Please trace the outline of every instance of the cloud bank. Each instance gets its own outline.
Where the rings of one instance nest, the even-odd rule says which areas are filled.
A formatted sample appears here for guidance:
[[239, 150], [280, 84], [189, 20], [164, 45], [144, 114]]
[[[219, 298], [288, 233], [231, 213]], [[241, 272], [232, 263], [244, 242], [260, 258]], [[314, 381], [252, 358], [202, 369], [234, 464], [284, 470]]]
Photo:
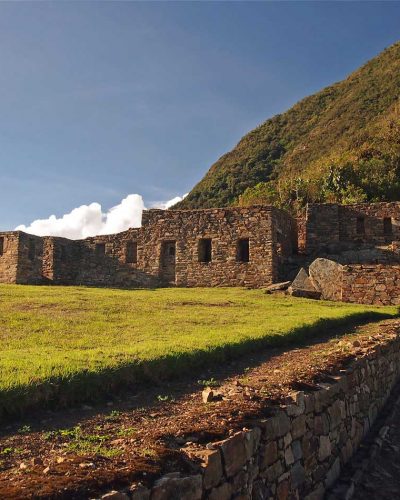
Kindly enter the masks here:
[[[137, 194], [130, 194], [117, 205], [104, 212], [100, 204], [95, 202], [88, 205], [83, 205], [74, 209], [68, 213], [59, 218], [53, 215], [46, 219], [39, 219], [32, 222], [29, 226], [20, 225], [15, 229], [39, 236], [58, 236], [73, 239], [79, 239], [91, 236], [116, 233], [127, 229], [131, 227], [140, 227], [142, 212], [145, 208], [144, 202], [142, 196]], [[152, 208], [158, 208], [167, 209], [184, 198], [182, 197], [176, 197], [171, 200], [164, 202], [158, 202], [151, 204]]]

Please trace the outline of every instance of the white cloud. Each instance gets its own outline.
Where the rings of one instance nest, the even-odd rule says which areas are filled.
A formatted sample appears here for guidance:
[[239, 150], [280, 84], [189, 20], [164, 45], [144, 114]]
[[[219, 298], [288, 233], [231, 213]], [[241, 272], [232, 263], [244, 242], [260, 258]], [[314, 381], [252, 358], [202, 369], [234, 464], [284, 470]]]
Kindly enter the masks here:
[[169, 208], [181, 201], [189, 194], [187, 193], [182, 196], [183, 197], [177, 196], [172, 199], [165, 202], [153, 202], [151, 205], [152, 208], [168, 209]]
[[[110, 234], [120, 232], [132, 227], [140, 227], [142, 212], [145, 208], [142, 196], [137, 194], [130, 194], [117, 205], [111, 208], [104, 213], [100, 204], [95, 202], [88, 205], [83, 205], [75, 209], [59, 218], [52, 214], [48, 219], [40, 219], [33, 221], [29, 226], [21, 225], [15, 229], [40, 236], [59, 236], [74, 239], [79, 239], [102, 234]], [[168, 201], [155, 203], [151, 207], [166, 209], [183, 199], [186, 195], [182, 197], [176, 197]]]

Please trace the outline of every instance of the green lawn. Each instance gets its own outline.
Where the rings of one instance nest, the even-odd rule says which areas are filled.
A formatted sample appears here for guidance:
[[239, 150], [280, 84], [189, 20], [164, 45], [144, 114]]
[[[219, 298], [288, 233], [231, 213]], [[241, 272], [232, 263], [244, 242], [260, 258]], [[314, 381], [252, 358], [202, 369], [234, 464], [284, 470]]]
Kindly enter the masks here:
[[268, 345], [298, 341], [328, 326], [354, 323], [397, 314], [397, 307], [381, 308], [265, 295], [262, 291], [232, 288], [196, 289], [118, 290], [75, 287], [52, 287], [0, 285], [0, 414], [20, 411], [30, 406], [63, 404], [95, 398], [101, 394], [147, 378], [163, 378], [219, 361]]

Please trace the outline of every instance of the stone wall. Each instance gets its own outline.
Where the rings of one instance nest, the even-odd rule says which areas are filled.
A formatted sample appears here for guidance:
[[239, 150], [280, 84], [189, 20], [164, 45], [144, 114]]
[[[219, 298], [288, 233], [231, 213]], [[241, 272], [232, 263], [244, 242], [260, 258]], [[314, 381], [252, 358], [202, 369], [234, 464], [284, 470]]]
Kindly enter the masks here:
[[38, 284], [43, 282], [42, 271], [42, 267], [44, 244], [44, 239], [39, 237], [21, 232], [19, 232], [18, 247], [18, 261], [16, 282], [19, 284]]
[[[258, 287], [267, 285], [279, 280], [286, 259], [297, 247], [296, 226], [294, 220], [283, 211], [272, 207], [254, 207], [175, 211], [153, 210], [143, 212], [142, 227], [111, 235], [100, 236], [74, 241], [63, 238], [49, 237], [41, 238], [20, 232], [9, 233], [9, 250], [0, 257], [0, 277], [4, 282], [65, 284], [132, 287], [145, 286], [174, 285], [187, 287], [202, 286], [243, 286]], [[17, 251], [11, 252], [11, 241], [15, 241]]]
[[252, 428], [244, 429], [223, 441], [210, 443], [203, 449], [184, 449], [195, 469], [197, 463], [198, 473], [184, 478], [178, 472], [166, 475], [153, 484], [150, 489], [138, 484], [132, 486], [126, 491], [109, 493], [102, 498], [169, 500], [174, 497], [183, 500], [222, 500], [237, 499], [300, 498], [308, 500], [323, 499], [325, 491], [329, 490], [368, 432], [387, 399], [400, 374], [400, 341], [395, 335], [389, 344], [379, 346], [367, 357], [357, 360], [340, 376], [327, 378], [316, 392], [295, 392], [287, 405], [273, 411], [269, 417], [260, 416], [252, 421]]
[[307, 206], [306, 217], [305, 251], [310, 254], [311, 254], [324, 248], [329, 245], [339, 242], [339, 208], [337, 204], [311, 204]]
[[329, 250], [333, 253], [340, 249], [368, 244], [379, 245], [384, 245], [400, 239], [400, 202], [389, 202], [387, 203], [365, 203], [349, 205], [327, 204], [310, 204], [307, 209], [306, 216], [306, 251], [310, 254], [321, 251]]
[[1, 248], [0, 257], [0, 283], [15, 283], [17, 279], [18, 251], [19, 245], [19, 239], [20, 233], [16, 232], [0, 232], [0, 250]]
[[[286, 254], [291, 251], [293, 244], [292, 218], [283, 212], [271, 207], [251, 207], [247, 208], [237, 208], [173, 211], [152, 210], [146, 213], [143, 222], [142, 240], [138, 251], [143, 253], [139, 258], [143, 270], [147, 273], [163, 277], [160, 271], [160, 258], [163, 242], [168, 241], [175, 245], [175, 285], [180, 286], [237, 286], [242, 285], [256, 287], [270, 284], [279, 278], [279, 252]], [[201, 263], [199, 250], [201, 240], [211, 240], [211, 261]], [[249, 239], [249, 262], [238, 259], [238, 244], [242, 239]]]
[[343, 267], [342, 276], [342, 281], [341, 300], [347, 302], [352, 302], [366, 304], [388, 305], [392, 304], [395, 305], [400, 304], [400, 265], [352, 265]]

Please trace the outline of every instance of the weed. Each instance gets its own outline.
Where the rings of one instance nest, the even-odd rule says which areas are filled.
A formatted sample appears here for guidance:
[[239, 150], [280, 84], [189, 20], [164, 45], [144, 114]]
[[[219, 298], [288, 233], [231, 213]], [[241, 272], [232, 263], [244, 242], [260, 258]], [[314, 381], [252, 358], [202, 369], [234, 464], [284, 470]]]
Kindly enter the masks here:
[[113, 410], [109, 415], [105, 416], [105, 420], [108, 421], [113, 421], [118, 420], [121, 414], [122, 413], [116, 410]]
[[17, 432], [20, 434], [26, 434], [31, 432], [31, 426], [29, 425], [25, 425], [23, 426], [19, 429], [18, 430]]
[[133, 427], [125, 427], [119, 430], [118, 429], [117, 435], [120, 437], [128, 437], [132, 435], [136, 432], [136, 429]]
[[198, 380], [198, 384], [203, 386], [206, 387], [217, 387], [221, 384], [212, 377], [211, 379]]

